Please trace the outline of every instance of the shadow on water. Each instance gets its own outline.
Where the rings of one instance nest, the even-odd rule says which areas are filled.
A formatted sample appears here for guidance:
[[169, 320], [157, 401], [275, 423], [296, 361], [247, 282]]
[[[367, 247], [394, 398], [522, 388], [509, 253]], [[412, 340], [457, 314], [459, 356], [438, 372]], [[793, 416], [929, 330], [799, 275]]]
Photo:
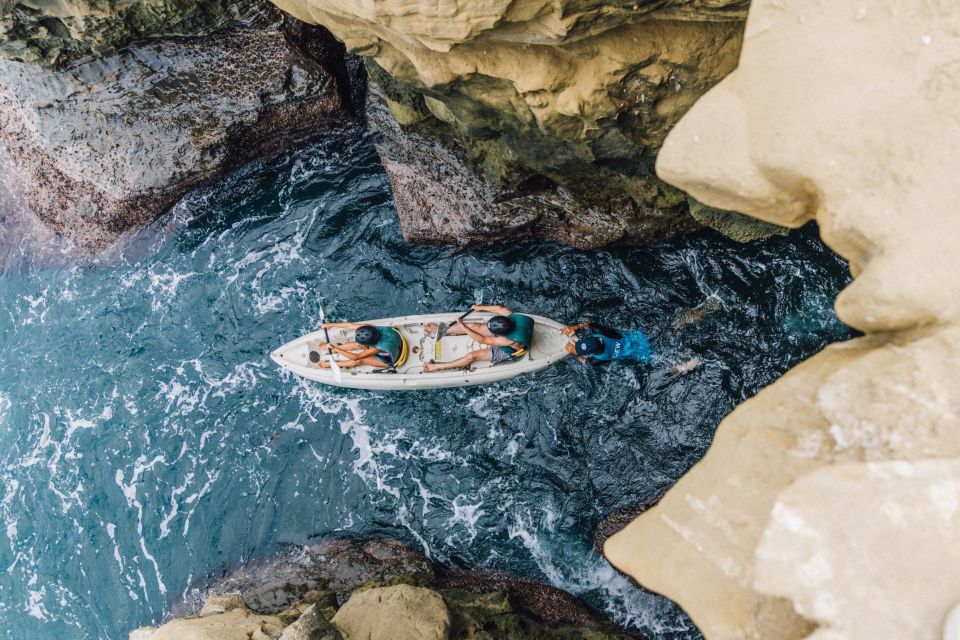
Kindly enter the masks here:
[[[237, 175], [178, 204], [176, 230], [135, 261], [8, 271], [0, 281], [0, 344], [6, 357], [0, 376], [0, 462], [5, 488], [0, 507], [8, 543], [0, 547], [0, 615], [6, 637], [117, 638], [134, 626], [161, 619], [171, 600], [209, 575], [287, 543], [299, 544], [333, 533], [382, 533], [398, 537], [446, 562], [509, 570], [566, 588], [653, 638], [699, 637], [689, 621], [672, 603], [634, 588], [592, 549], [592, 531], [603, 515], [665, 489], [704, 454], [719, 421], [736, 405], [830, 342], [852, 336], [829, 308], [848, 278], [844, 264], [820, 244], [814, 228], [744, 246], [708, 233], [652, 247], [583, 252], [552, 244], [461, 248], [409, 246], [401, 239], [386, 180], [368, 139], [346, 134]], [[650, 332], [657, 356], [650, 366], [583, 367], [571, 359], [539, 374], [485, 387], [413, 393], [375, 393], [329, 388], [283, 375], [267, 358], [270, 349], [315, 328], [321, 303], [330, 318], [353, 319], [461, 309], [473, 302], [494, 302], [568, 321], [586, 318]], [[686, 374], [670, 375], [670, 365], [696, 356], [703, 364]]]

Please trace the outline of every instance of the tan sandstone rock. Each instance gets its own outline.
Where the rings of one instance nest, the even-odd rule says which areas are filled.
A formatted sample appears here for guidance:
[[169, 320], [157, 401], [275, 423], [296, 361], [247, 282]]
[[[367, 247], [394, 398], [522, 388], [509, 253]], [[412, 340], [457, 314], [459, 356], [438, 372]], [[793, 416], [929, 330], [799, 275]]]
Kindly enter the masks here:
[[[705, 204], [794, 227], [816, 218], [825, 242], [850, 261], [855, 280], [840, 296], [836, 306], [841, 319], [868, 336], [827, 348], [739, 407], [721, 424], [709, 453], [655, 506], [606, 543], [605, 552], [612, 562], [648, 587], [680, 602], [709, 640], [753, 638], [855, 638], [847, 621], [861, 619], [870, 606], [886, 605], [911, 625], [871, 637], [926, 638], [943, 623], [944, 603], [960, 598], [948, 574], [960, 571], [950, 549], [920, 543], [926, 533], [916, 530], [912, 560], [938, 599], [919, 605], [905, 584], [899, 592], [891, 585], [882, 602], [864, 604], [880, 573], [900, 574], [904, 560], [869, 541], [910, 533], [848, 522], [850, 536], [863, 541], [862, 563], [850, 558], [849, 571], [830, 586], [838, 602], [858, 602], [865, 610], [845, 604], [835, 618], [815, 613], [803, 569], [817, 557], [809, 545], [773, 563], [770, 552], [756, 552], [762, 538], [780, 536], [774, 505], [818, 484], [817, 470], [837, 463], [960, 457], [960, 379], [954, 367], [960, 352], [960, 251], [960, 218], [956, 214], [960, 193], [954, 176], [960, 152], [960, 61], [960, 15], [951, 3], [835, 0], [756, 0], [751, 7], [740, 63], [736, 71], [702, 98], [669, 136], [657, 162], [660, 175]], [[817, 513], [824, 531], [836, 531], [838, 514], [825, 503]], [[834, 537], [823, 541], [823, 552], [840, 556], [845, 542]], [[866, 483], [861, 494], [881, 499], [885, 483]], [[824, 491], [822, 503], [835, 499]]]
[[[648, 2], [545, 0], [420, 1], [392, 0], [274, 0], [276, 5], [304, 21], [325, 25], [354, 52], [366, 56], [392, 114], [374, 111], [371, 121], [387, 138], [380, 147], [406, 238], [419, 241], [460, 241], [531, 237], [552, 238], [580, 246], [594, 246], [620, 240], [648, 240], [696, 228], [683, 195], [661, 182], [653, 173], [653, 158], [668, 131], [695, 100], [735, 67], [747, 1], [723, 0]], [[412, 129], [394, 132], [395, 122]]]
[[157, 628], [141, 628], [130, 633], [130, 640], [277, 640], [281, 635], [284, 625], [278, 617], [259, 614], [249, 609], [240, 596], [213, 596], [207, 602], [199, 615], [175, 619]]
[[960, 459], [940, 461], [866, 463], [835, 465], [807, 474], [779, 494], [756, 554], [755, 587], [763, 592], [791, 598], [800, 614], [820, 623], [827, 630], [849, 640], [874, 640], [878, 638], [939, 638], [943, 622], [960, 593], [960, 485]]
[[444, 640], [448, 637], [451, 621], [450, 614], [442, 596], [430, 589], [402, 584], [394, 586], [369, 589], [354, 593], [331, 620], [346, 640]]

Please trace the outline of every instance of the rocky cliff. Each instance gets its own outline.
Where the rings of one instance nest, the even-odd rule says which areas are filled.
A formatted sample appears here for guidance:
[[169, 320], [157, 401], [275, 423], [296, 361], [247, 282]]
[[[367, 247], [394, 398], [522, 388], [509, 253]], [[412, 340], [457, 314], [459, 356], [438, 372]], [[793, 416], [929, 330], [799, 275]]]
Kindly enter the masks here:
[[929, 639], [956, 636], [956, 621], [941, 632], [952, 606], [960, 599], [960, 543], [955, 533], [960, 522], [960, 384], [954, 366], [960, 350], [960, 258], [954, 247], [960, 233], [956, 210], [958, 192], [953, 174], [960, 151], [958, 38], [960, 14], [945, 5], [927, 2], [898, 6], [882, 1], [754, 0], [738, 69], [700, 100], [669, 136], [658, 160], [659, 175], [706, 203], [793, 227], [815, 218], [826, 243], [849, 260], [855, 280], [836, 301], [840, 318], [867, 335], [829, 347], [738, 408], [720, 425], [709, 453], [659, 503], [605, 543], [607, 557], [642, 584], [679, 602], [710, 639]]
[[0, 4], [2, 47], [0, 61], [0, 139], [17, 170], [3, 178], [19, 182], [16, 188], [34, 215], [84, 251], [104, 249], [127, 230], [135, 229], [165, 213], [187, 190], [212, 181], [243, 164], [277, 152], [295, 142], [357, 118], [362, 107], [366, 78], [359, 61], [348, 59], [343, 48], [326, 30], [288, 19], [281, 30], [279, 13], [266, 4], [149, 2], [92, 4], [81, 1], [50, 4]]
[[[327, 26], [353, 52], [364, 56], [377, 89], [369, 120], [382, 132], [381, 154], [390, 180], [405, 237], [418, 242], [458, 242], [548, 238], [587, 248], [615, 242], [650, 241], [699, 227], [685, 194], [659, 180], [653, 172], [654, 157], [668, 131], [693, 102], [736, 66], [747, 0], [688, 2], [545, 2], [538, 0], [491, 2], [443, 2], [276, 0], [276, 5], [302, 20]], [[695, 205], [693, 212], [701, 222], [723, 228], [742, 240], [775, 232], [778, 227]]]

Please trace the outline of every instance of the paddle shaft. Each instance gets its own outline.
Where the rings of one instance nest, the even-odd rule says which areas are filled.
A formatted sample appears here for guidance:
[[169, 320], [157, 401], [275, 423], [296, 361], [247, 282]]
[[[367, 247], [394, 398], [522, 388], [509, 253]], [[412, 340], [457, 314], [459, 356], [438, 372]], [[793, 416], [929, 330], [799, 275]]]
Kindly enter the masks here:
[[342, 379], [342, 376], [340, 368], [334, 356], [328, 331], [325, 325], [325, 314], [321, 305], [319, 311], [325, 337], [328, 349], [328, 360], [338, 382]]

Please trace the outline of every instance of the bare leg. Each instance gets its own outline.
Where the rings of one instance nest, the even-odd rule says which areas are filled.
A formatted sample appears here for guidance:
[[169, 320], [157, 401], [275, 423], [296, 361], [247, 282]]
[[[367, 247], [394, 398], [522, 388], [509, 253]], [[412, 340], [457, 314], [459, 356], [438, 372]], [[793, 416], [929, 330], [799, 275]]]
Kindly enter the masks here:
[[[368, 357], [357, 361], [351, 360], [338, 360], [337, 363], [340, 368], [351, 368], [362, 365], [371, 366], [379, 368], [387, 368], [387, 365], [379, 359], [374, 357]], [[328, 360], [323, 360], [317, 365], [322, 368], [330, 368], [330, 364]]]
[[317, 351], [326, 351], [331, 345], [349, 351], [356, 351], [369, 348], [356, 342], [352, 342], [341, 344], [333, 343], [329, 344], [321, 341], [317, 347]]
[[[468, 323], [468, 326], [474, 331], [482, 335], [489, 336], [493, 335], [487, 327], [486, 323]], [[458, 323], [449, 327], [445, 335], [464, 335], [465, 333], [463, 326], [459, 323]]]
[[426, 363], [423, 367], [424, 372], [431, 372], [456, 369], [463, 369], [468, 367], [473, 363], [479, 361], [488, 361], [492, 360], [492, 347], [473, 351], [458, 359], [450, 362], [440, 363]]

